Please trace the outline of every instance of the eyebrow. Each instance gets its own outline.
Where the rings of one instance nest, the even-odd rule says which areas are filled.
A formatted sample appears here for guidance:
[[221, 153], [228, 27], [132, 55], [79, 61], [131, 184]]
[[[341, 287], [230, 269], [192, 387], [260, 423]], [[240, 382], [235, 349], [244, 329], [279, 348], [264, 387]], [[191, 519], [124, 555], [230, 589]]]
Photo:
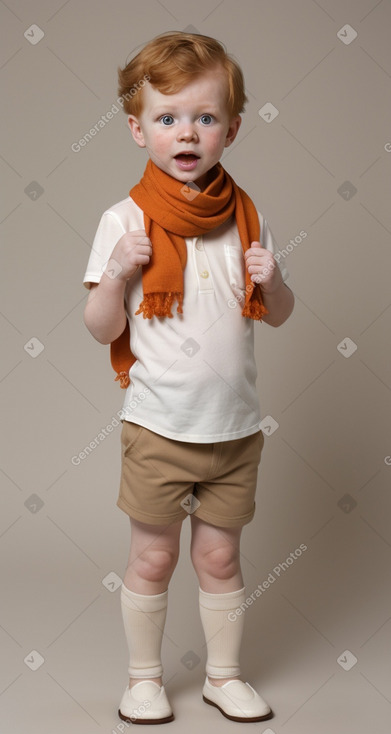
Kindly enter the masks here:
[[[153, 114], [162, 114], [163, 112], [167, 112], [167, 110], [176, 111], [179, 109], [182, 109], [182, 107], [178, 105], [172, 105], [168, 102], [165, 106], [160, 105], [153, 109]], [[199, 111], [203, 111], [207, 110], [216, 115], [220, 110], [212, 104], [208, 104], [206, 103], [199, 107]]]

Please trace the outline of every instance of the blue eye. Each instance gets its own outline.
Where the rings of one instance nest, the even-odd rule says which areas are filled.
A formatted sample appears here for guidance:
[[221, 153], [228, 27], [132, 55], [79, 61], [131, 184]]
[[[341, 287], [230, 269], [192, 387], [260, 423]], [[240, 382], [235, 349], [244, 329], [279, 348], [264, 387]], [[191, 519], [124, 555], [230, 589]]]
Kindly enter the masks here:
[[167, 126], [172, 124], [173, 120], [173, 117], [170, 115], [165, 115], [161, 117], [160, 120], [162, 123], [162, 124]]
[[202, 122], [202, 124], [209, 125], [212, 121], [212, 116], [208, 114], [203, 114], [200, 119]]

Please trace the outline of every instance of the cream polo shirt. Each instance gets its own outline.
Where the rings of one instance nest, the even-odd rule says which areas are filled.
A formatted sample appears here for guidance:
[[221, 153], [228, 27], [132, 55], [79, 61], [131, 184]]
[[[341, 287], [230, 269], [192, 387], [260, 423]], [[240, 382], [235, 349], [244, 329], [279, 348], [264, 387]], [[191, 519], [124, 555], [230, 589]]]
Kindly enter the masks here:
[[[134, 316], [143, 297], [140, 267], [127, 283], [125, 294], [125, 304], [130, 327], [131, 349], [136, 359], [130, 370], [131, 383], [126, 391], [121, 417], [174, 440], [199, 443], [210, 443], [235, 439], [250, 435], [260, 430], [260, 408], [256, 385], [257, 371], [254, 354], [254, 320], [241, 316], [245, 291], [245, 263], [235, 221], [233, 217], [207, 235], [186, 238], [187, 262], [184, 272], [183, 315], [176, 312], [177, 303], [172, 307], [173, 318], [144, 319], [142, 314]], [[125, 232], [144, 229], [143, 211], [128, 197], [104, 212], [98, 227], [83, 282], [88, 288], [90, 283], [99, 283], [103, 271], [117, 242]], [[264, 217], [258, 212], [261, 228], [261, 241], [264, 247], [275, 253], [273, 236]], [[284, 282], [289, 274], [282, 265], [281, 270]]]

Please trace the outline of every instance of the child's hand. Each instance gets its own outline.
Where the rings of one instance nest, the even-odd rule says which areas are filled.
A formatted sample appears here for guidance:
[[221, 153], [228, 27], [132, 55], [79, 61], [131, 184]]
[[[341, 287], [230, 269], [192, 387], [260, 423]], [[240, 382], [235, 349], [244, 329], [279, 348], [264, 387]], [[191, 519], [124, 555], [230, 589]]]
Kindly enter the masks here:
[[122, 268], [116, 277], [121, 280], [125, 281], [131, 277], [136, 271], [140, 265], [145, 265], [149, 263], [152, 252], [151, 242], [144, 230], [137, 230], [125, 233], [118, 241], [111, 255], [111, 258]]
[[261, 246], [260, 242], [253, 241], [250, 248], [245, 253], [245, 264], [253, 282], [260, 285], [261, 289], [266, 293], [272, 293], [278, 289], [283, 282], [281, 273], [272, 253]]

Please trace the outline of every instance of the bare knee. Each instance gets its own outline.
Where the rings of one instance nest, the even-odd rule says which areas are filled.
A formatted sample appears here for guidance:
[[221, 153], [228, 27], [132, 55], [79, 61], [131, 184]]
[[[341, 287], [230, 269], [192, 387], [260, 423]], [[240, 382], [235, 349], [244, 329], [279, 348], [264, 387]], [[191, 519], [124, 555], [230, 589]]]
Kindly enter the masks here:
[[148, 548], [141, 553], [135, 560], [133, 564], [134, 569], [139, 577], [148, 582], [159, 582], [171, 577], [176, 565], [178, 558], [178, 554], [173, 550]]
[[238, 571], [239, 567], [239, 555], [238, 550], [229, 545], [211, 549], [207, 551], [193, 551], [191, 556], [192, 562], [197, 574], [206, 574], [216, 579], [223, 580], [231, 579]]

